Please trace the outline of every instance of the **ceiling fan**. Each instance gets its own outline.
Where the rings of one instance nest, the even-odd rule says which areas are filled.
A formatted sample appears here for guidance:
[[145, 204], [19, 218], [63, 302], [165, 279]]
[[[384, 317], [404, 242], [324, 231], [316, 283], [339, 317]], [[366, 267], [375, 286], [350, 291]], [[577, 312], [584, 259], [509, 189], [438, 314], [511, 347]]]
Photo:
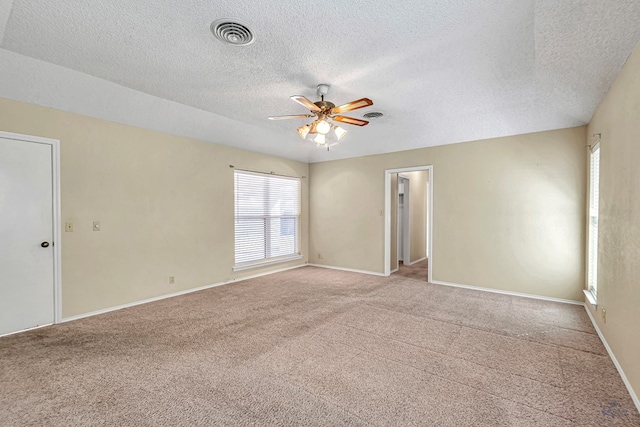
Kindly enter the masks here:
[[317, 92], [321, 99], [320, 101], [312, 102], [304, 96], [298, 95], [291, 96], [290, 99], [298, 103], [309, 110], [311, 114], [288, 115], [282, 116], [271, 116], [267, 118], [270, 120], [279, 120], [301, 118], [317, 118], [312, 123], [302, 126], [297, 129], [298, 133], [302, 138], [311, 140], [319, 146], [329, 146], [338, 141], [348, 132], [339, 126], [331, 123], [331, 120], [352, 125], [361, 126], [368, 125], [368, 121], [340, 115], [342, 113], [373, 105], [373, 101], [367, 98], [363, 98], [337, 107], [331, 102], [324, 100], [324, 96], [328, 93], [329, 85], [321, 84], [317, 86]]

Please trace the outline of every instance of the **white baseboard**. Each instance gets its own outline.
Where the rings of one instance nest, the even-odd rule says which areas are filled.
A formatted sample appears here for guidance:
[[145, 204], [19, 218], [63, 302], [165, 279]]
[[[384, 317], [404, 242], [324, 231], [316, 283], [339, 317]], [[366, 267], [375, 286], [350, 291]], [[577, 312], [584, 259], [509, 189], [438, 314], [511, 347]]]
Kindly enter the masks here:
[[333, 266], [317, 264], [306, 264], [309, 266], [324, 268], [344, 271], [364, 274], [371, 275], [380, 276], [384, 276], [386, 275], [382, 273], [363, 270], [352, 269], [348, 268], [337, 267]]
[[427, 259], [427, 256], [426, 256], [422, 258], [412, 262], [405, 264], [403, 265], [409, 265], [407, 266], [412, 265], [418, 263]]
[[467, 285], [457, 284], [448, 282], [436, 281], [431, 281], [431, 283], [439, 285], [448, 286], [480, 291], [487, 292], [509, 295], [542, 300], [576, 305], [580, 305], [584, 306], [584, 302], [565, 299], [531, 294], [508, 291], [490, 288], [486, 288]]
[[617, 360], [612, 350], [608, 344], [606, 340], [592, 314], [590, 309], [585, 305], [585, 309], [593, 325], [593, 326], [607, 351], [609, 356], [613, 362], [635, 405], [639, 413], [640, 411], [640, 400], [633, 389], [624, 372], [621, 366]]
[[307, 264], [303, 264], [295, 266], [289, 267], [267, 272], [216, 283], [199, 287], [176, 292], [133, 302], [94, 311], [64, 318], [59, 323], [63, 323], [110, 312], [126, 308], [161, 300], [208, 289], [216, 287], [239, 282], [267, 275], [285, 271], [302, 267], [303, 267]]
[[390, 274], [392, 274], [400, 270], [398, 269], [400, 268], [395, 268], [395, 269], [390, 271]]
[[38, 325], [38, 326], [33, 327], [17, 331], [11, 332], [4, 334], [0, 335], [0, 338], [5, 337], [16, 334], [42, 328], [53, 325], [53, 323], [49, 323], [49, 324]]

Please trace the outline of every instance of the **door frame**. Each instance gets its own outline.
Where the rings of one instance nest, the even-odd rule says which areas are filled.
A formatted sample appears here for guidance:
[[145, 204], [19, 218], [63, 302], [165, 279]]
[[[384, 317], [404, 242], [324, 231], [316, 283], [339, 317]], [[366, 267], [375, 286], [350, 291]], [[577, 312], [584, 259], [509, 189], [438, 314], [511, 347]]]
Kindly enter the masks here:
[[407, 172], [429, 170], [428, 199], [428, 213], [427, 230], [428, 228], [427, 255], [429, 264], [427, 281], [432, 283], [433, 269], [433, 247], [432, 243], [433, 239], [433, 190], [434, 184], [433, 169], [433, 165], [418, 166], [401, 168], [386, 169], [384, 177], [385, 183], [385, 198], [384, 221], [384, 275], [389, 277], [391, 269], [390, 267], [391, 257], [391, 186], [391, 175], [395, 173], [401, 174]]
[[431, 218], [430, 207], [431, 202], [430, 199], [430, 193], [431, 171], [429, 177], [429, 182], [425, 190], [425, 199], [428, 205], [425, 214], [427, 216], [426, 220], [425, 235], [425, 252], [429, 257], [430, 249], [430, 237], [431, 233], [430, 218]]
[[54, 289], [54, 316], [53, 323], [59, 323], [62, 318], [62, 296], [61, 287], [62, 283], [61, 268], [61, 229], [60, 220], [61, 216], [60, 191], [60, 141], [55, 139], [29, 135], [0, 131], [0, 138], [8, 139], [30, 143], [36, 143], [50, 145], [52, 150], [52, 191], [53, 199], [52, 214], [53, 222], [52, 226], [53, 234], [53, 267], [54, 275], [53, 279]]

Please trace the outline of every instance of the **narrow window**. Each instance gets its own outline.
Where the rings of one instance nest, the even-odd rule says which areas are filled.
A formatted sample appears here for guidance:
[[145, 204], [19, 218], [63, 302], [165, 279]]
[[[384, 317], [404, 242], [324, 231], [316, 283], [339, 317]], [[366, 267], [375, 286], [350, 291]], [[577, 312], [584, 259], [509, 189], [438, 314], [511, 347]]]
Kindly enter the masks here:
[[300, 189], [300, 179], [287, 177], [235, 170], [234, 174], [235, 186], [235, 263], [234, 270], [239, 270], [256, 266], [300, 258], [299, 249]]
[[598, 267], [597, 263], [598, 251], [598, 216], [599, 194], [599, 169], [600, 151], [599, 142], [592, 147], [590, 163], [590, 181], [589, 208], [588, 255], [587, 289], [592, 293], [594, 300], [596, 300], [598, 287], [597, 280], [597, 271]]

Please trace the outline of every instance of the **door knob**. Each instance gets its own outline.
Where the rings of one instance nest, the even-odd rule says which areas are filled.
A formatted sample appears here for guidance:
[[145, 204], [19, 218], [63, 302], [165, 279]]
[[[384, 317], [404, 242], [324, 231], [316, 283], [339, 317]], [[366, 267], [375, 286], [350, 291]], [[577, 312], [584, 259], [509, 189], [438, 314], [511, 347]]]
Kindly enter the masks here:
[[41, 247], [45, 248], [49, 247], [50, 243], [49, 245], [49, 242], [45, 242], [47, 241], [41, 243]]

